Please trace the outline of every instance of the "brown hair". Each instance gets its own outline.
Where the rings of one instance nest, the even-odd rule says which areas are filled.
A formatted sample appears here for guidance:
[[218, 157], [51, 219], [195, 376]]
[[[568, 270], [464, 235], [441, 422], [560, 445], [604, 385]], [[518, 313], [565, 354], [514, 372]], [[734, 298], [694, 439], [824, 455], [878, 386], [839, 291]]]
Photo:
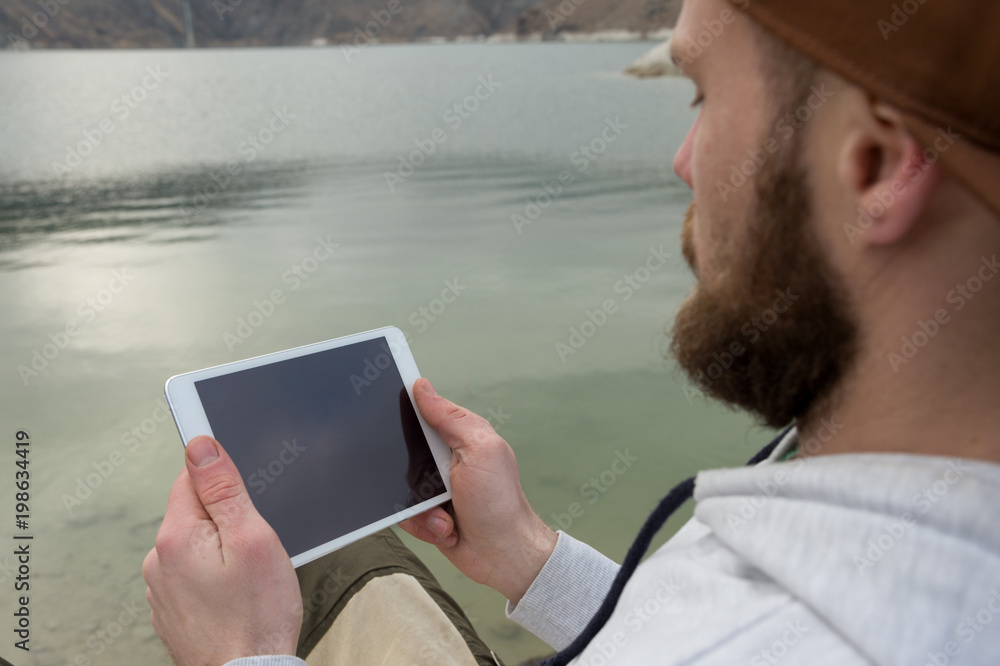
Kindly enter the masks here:
[[782, 111], [795, 108], [807, 99], [820, 67], [815, 61], [781, 41], [755, 21], [750, 21], [756, 45], [762, 54], [762, 74], [774, 96], [775, 110]]

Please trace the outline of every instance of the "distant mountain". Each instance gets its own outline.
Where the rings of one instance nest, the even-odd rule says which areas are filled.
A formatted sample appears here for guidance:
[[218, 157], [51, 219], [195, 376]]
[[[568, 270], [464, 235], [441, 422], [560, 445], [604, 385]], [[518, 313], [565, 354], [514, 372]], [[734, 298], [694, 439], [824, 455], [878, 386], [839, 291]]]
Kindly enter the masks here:
[[[462, 35], [490, 34], [498, 28], [496, 21], [509, 21], [534, 2], [515, 2], [512, 10], [507, 2], [483, 0], [191, 0], [194, 33], [198, 46], [275, 45], [308, 45], [319, 39], [334, 43], [347, 43], [376, 36], [383, 41], [405, 41], [434, 36], [452, 38]], [[27, 40], [32, 47], [171, 47], [183, 45], [185, 40], [182, 0], [15, 0], [5, 0], [0, 6], [0, 33], [10, 42], [10, 33], [26, 38], [37, 30], [37, 34]]]
[[542, 0], [521, 14], [516, 25], [507, 27], [522, 36], [533, 34], [553, 35], [565, 32], [587, 33], [622, 30], [632, 32], [651, 32], [673, 27], [681, 7], [681, 0], [617, 0], [613, 1], [591, 0]]
[[[289, 46], [362, 42], [374, 37], [388, 42], [411, 41], [439, 37], [486, 36], [501, 32], [525, 35], [531, 33], [587, 32], [623, 28], [635, 31], [653, 30], [673, 23], [675, 0], [239, 0], [190, 0], [192, 29], [198, 46]], [[0, 6], [0, 47], [61, 48], [167, 48], [185, 45], [184, 0], [4, 0]], [[552, 16], [561, 17], [553, 26]]]

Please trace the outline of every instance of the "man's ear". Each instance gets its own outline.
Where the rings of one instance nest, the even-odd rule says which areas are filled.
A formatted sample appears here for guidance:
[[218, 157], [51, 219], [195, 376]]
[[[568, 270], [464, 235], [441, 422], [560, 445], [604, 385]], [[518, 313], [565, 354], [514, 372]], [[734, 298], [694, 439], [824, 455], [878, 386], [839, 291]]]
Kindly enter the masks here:
[[852, 193], [858, 207], [859, 221], [864, 221], [865, 229], [861, 239], [872, 245], [886, 245], [898, 242], [909, 234], [916, 225], [941, 179], [941, 168], [926, 158], [922, 148], [904, 126], [901, 114], [893, 107], [874, 101], [868, 101], [868, 113], [862, 113], [857, 127], [852, 130], [840, 155], [838, 172], [843, 182]]

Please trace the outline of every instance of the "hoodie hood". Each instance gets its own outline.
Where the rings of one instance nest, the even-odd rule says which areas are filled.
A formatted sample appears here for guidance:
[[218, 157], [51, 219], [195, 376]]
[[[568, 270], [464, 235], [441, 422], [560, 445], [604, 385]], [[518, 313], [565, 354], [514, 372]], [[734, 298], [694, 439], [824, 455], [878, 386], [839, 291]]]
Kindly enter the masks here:
[[[1000, 663], [1000, 524], [994, 511], [1000, 510], [1000, 465], [961, 459], [895, 454], [865, 454], [828, 456], [762, 464], [755, 467], [702, 472], [696, 479], [696, 518], [741, 559], [756, 568], [811, 610], [859, 654], [878, 664], [903, 666]], [[772, 458], [789, 447], [782, 445]]]

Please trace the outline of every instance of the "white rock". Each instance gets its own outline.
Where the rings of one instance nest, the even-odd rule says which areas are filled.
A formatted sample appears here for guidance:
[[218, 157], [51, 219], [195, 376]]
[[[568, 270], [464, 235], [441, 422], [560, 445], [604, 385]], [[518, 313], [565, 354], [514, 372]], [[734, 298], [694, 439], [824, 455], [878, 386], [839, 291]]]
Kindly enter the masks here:
[[681, 73], [672, 62], [669, 54], [670, 40], [669, 39], [656, 46], [650, 51], [636, 60], [626, 69], [624, 73], [642, 78], [665, 76], [677, 76]]
[[576, 32], [562, 32], [557, 34], [556, 39], [566, 42], [602, 43], [605, 42], [627, 42], [638, 41], [641, 37], [641, 33], [627, 30], [602, 30], [588, 33]]

